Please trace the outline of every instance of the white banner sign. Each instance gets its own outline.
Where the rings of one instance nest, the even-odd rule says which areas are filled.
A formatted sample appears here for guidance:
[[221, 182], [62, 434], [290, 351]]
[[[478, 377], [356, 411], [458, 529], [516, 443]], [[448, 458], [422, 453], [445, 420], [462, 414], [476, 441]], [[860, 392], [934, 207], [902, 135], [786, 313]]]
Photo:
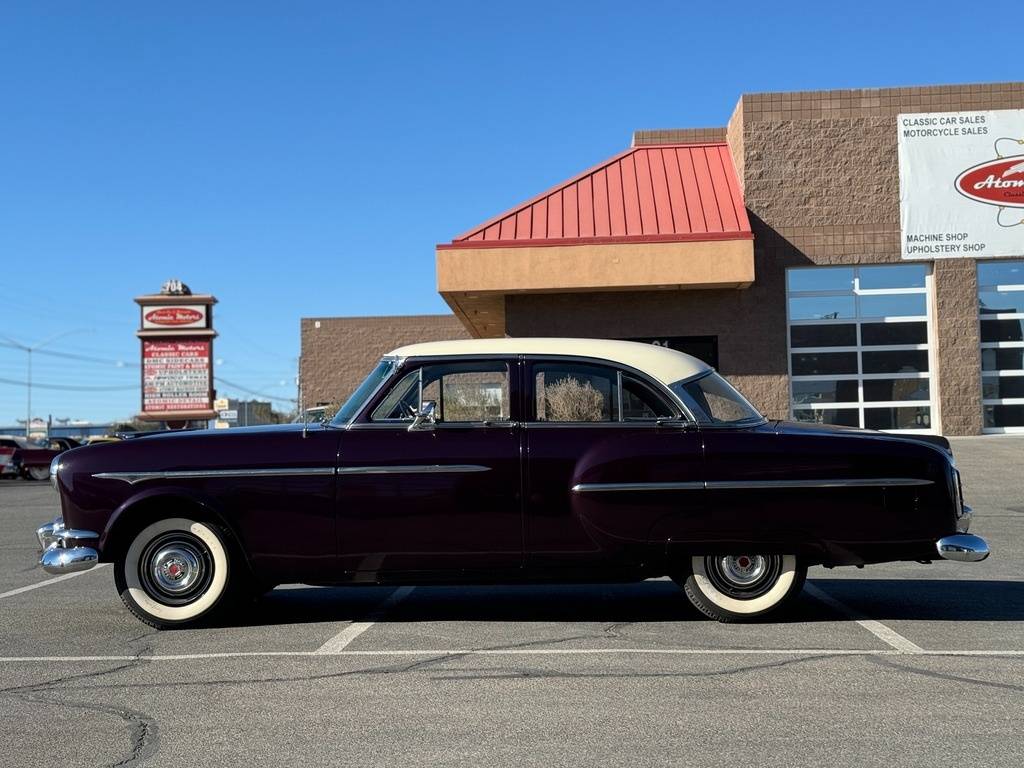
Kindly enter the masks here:
[[902, 259], [1014, 256], [1024, 255], [1024, 109], [971, 112], [904, 114], [897, 117], [899, 162]]

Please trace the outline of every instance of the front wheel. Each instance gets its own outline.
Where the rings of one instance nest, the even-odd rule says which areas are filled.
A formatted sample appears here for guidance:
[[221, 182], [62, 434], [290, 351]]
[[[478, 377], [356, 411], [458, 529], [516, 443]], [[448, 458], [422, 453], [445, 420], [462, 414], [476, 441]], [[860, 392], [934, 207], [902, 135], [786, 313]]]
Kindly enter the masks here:
[[30, 479], [36, 481], [41, 481], [49, 479], [49, 467], [33, 466], [28, 468], [27, 467], [25, 474], [27, 479]]
[[210, 616], [222, 603], [228, 591], [232, 565], [224, 532], [209, 523], [186, 518], [166, 518], [148, 525], [134, 537], [125, 555], [115, 565], [115, 586], [127, 608], [141, 621], [159, 629], [188, 626]]
[[801, 566], [795, 555], [762, 555], [742, 554], [697, 556], [691, 557], [691, 571], [682, 584], [687, 597], [696, 608], [709, 617], [723, 622], [738, 621], [762, 616], [781, 607], [801, 591], [806, 577], [806, 566]]

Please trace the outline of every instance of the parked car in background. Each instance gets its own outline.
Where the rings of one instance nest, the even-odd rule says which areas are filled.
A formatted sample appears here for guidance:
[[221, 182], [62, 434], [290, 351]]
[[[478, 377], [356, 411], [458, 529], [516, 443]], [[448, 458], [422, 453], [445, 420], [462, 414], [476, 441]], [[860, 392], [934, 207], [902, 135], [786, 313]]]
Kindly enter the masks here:
[[0, 435], [0, 457], [0, 476], [7, 477], [23, 477], [22, 458], [23, 449], [35, 447], [31, 442], [20, 436], [12, 435]]
[[800, 592], [809, 565], [860, 565], [890, 561], [981, 560], [989, 555], [985, 540], [967, 533], [970, 517], [948, 441], [941, 437], [897, 436], [868, 430], [768, 421], [719, 374], [696, 358], [663, 347], [619, 341], [509, 338], [428, 343], [403, 347], [385, 356], [330, 422], [144, 435], [113, 446], [80, 448], [52, 464], [64, 516], [38, 529], [44, 570], [64, 574], [112, 561], [116, 586], [128, 610], [159, 629], [192, 624], [222, 607], [233, 597], [262, 593], [279, 583], [382, 584], [632, 581], [667, 575], [680, 584], [697, 610], [722, 621], [754, 618], [780, 608]]
[[0, 437], [0, 448], [5, 447], [14, 449], [12, 464], [17, 466], [17, 474], [27, 479], [34, 480], [46, 480], [49, 475], [49, 466], [52, 460], [62, 452], [80, 446], [79, 441], [68, 437], [52, 437], [44, 441], [29, 440], [23, 437], [7, 435]]

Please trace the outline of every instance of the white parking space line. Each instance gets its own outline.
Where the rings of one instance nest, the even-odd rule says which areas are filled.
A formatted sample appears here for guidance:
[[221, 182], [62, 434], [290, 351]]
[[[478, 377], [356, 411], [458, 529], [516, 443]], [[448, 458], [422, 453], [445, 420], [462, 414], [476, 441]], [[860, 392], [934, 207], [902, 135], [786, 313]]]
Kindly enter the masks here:
[[399, 603], [411, 594], [415, 587], [404, 586], [395, 590], [373, 610], [367, 621], [352, 623], [336, 635], [324, 643], [315, 653], [320, 655], [335, 654], [343, 650], [384, 616], [388, 610]]
[[84, 574], [89, 572], [98, 570], [109, 564], [103, 563], [87, 570], [75, 572], [53, 577], [40, 582], [14, 589], [6, 592], [0, 593], [0, 599], [11, 597], [43, 587], [58, 583]]
[[[183, 654], [54, 656], [22, 656], [0, 657], [0, 663], [74, 663], [97, 662], [134, 662], [138, 661], [163, 662], [251, 658], [293, 658], [322, 659], [326, 656], [345, 657], [459, 657], [482, 656], [677, 656], [787, 656], [791, 657], [870, 656], [900, 656], [910, 653], [893, 649], [735, 649], [679, 649], [597, 648], [593, 649], [535, 648], [519, 649], [428, 649], [406, 650], [347, 650], [324, 654], [314, 651], [250, 651]], [[927, 657], [1024, 657], [1024, 650], [921, 650], [911, 655]]]
[[845, 604], [824, 592], [818, 587], [810, 583], [805, 583], [805, 589], [812, 597], [845, 615], [882, 641], [898, 651], [904, 653], [923, 654], [923, 649], [888, 626], [876, 620], [869, 619]]

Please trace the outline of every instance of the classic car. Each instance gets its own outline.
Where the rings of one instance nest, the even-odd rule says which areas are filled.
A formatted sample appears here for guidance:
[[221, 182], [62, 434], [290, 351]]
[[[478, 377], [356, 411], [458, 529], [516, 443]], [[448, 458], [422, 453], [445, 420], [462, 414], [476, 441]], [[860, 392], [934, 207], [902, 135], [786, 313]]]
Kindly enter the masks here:
[[897, 436], [880, 432], [767, 420], [715, 370], [693, 357], [662, 347], [631, 342], [575, 339], [492, 339], [425, 343], [399, 348], [385, 356], [328, 423], [153, 434], [108, 445], [79, 448], [60, 455], [51, 468], [64, 515], [38, 530], [44, 570], [60, 574], [111, 561], [117, 590], [133, 615], [159, 629], [192, 624], [244, 597], [259, 594], [279, 584], [417, 584], [624, 581], [670, 576], [704, 615], [724, 621], [750, 619], [780, 608], [800, 591], [809, 565], [860, 565], [889, 561], [984, 560], [987, 542], [966, 532], [971, 518], [948, 441], [938, 436]]
[[46, 480], [49, 475], [49, 468], [54, 458], [63, 452], [82, 445], [77, 440], [67, 437], [51, 437], [41, 442], [25, 442], [19, 453], [22, 476], [29, 480]]

